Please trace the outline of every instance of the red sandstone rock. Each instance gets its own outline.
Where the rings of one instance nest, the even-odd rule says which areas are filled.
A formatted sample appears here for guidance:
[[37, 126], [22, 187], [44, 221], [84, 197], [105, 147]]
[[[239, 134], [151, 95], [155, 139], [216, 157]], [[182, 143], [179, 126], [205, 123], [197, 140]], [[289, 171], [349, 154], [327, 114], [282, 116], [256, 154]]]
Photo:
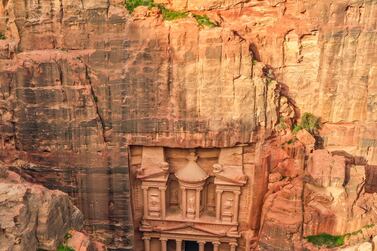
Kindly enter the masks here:
[[303, 144], [309, 147], [309, 148], [313, 148], [315, 143], [315, 139], [307, 130], [303, 129], [298, 132], [297, 132], [296, 136], [299, 141]]
[[[11, 0], [0, 2], [0, 31], [8, 38], [0, 42], [0, 158], [5, 162], [21, 159], [28, 163], [20, 168], [31, 179], [69, 192], [86, 217], [88, 230], [95, 229], [97, 237], [107, 242], [111, 248], [132, 248], [142, 244], [137, 229], [133, 238], [132, 216], [129, 192], [135, 177], [129, 164], [137, 166], [139, 154], [130, 153], [129, 145], [177, 147], [232, 147], [239, 143], [244, 143], [243, 168], [249, 180], [242, 192], [240, 231], [256, 233], [248, 241], [258, 239], [260, 249], [301, 249], [301, 236], [323, 232], [342, 233], [355, 230], [375, 220], [375, 165], [377, 161], [376, 66], [376, 1], [267, 1], [221, 0], [199, 1], [184, 0], [160, 1], [175, 9], [193, 11], [217, 19], [222, 26], [211, 29], [200, 27], [192, 17], [165, 23], [156, 9], [138, 8], [133, 15], [128, 14], [120, 0], [81, 1], [63, 0], [29, 1]], [[282, 116], [285, 122], [299, 116], [301, 112], [312, 112], [327, 122], [321, 132], [327, 150], [316, 151], [308, 157], [303, 147], [314, 141], [307, 135], [297, 135], [298, 141], [287, 144], [292, 135], [283, 135], [280, 140], [273, 138], [272, 130]], [[332, 151], [344, 151], [368, 160], [367, 173], [363, 172], [364, 164], [348, 163], [347, 157], [331, 154]], [[239, 249], [245, 249], [247, 242], [240, 237]], [[211, 166], [211, 155], [203, 166]]]
[[102, 244], [98, 242], [92, 241], [86, 234], [73, 230], [70, 233], [72, 237], [68, 239], [67, 243], [67, 247], [68, 246], [72, 248], [76, 251], [105, 251], [106, 247]]
[[56, 190], [52, 191], [47, 189], [41, 185], [37, 185], [26, 182], [18, 175], [10, 171], [6, 178], [0, 177], [0, 250], [37, 250], [38, 248], [48, 250], [55, 250], [58, 244], [62, 242], [66, 233], [72, 228], [81, 228], [83, 219], [83, 215], [73, 204], [70, 200], [67, 194]]

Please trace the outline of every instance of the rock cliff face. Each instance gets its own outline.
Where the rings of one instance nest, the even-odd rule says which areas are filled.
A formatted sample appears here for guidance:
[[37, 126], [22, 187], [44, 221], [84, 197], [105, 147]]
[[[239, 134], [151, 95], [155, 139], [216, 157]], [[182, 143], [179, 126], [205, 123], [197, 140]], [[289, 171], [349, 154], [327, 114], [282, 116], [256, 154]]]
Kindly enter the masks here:
[[15, 173], [10, 173], [0, 177], [0, 250], [15, 250], [15, 251], [44, 249], [45, 250], [54, 250], [63, 240], [68, 231], [73, 228], [81, 229], [83, 221], [83, 215], [73, 204], [70, 200], [69, 196], [59, 191], [51, 191], [42, 186], [29, 183], [24, 181]]
[[[259, 214], [248, 216], [239, 250], [258, 246], [263, 249], [301, 249], [303, 236], [321, 233], [342, 234], [354, 231], [376, 220], [377, 164], [377, 50], [376, 46], [377, 2], [369, 0], [340, 1], [294, 0], [214, 0], [204, 1], [182, 0], [158, 0], [169, 8], [207, 15], [220, 26], [211, 28], [200, 27], [192, 17], [165, 22], [157, 9], [137, 8], [132, 15], [125, 9], [121, 0], [50, 0], [38, 1], [5, 0], [0, 2], [0, 32], [7, 38], [0, 41], [0, 159], [9, 165], [19, 158], [27, 163], [17, 170], [28, 179], [68, 193], [84, 215], [86, 229], [112, 249], [129, 250], [138, 245], [132, 218], [129, 172], [129, 146], [135, 145], [192, 148], [230, 147], [241, 144], [254, 145], [257, 153], [254, 191], [258, 191], [253, 206]], [[292, 136], [287, 130], [278, 130], [282, 118], [290, 126], [303, 112], [312, 112], [325, 122], [321, 132], [326, 150], [317, 150], [303, 137], [293, 144], [287, 143]]]

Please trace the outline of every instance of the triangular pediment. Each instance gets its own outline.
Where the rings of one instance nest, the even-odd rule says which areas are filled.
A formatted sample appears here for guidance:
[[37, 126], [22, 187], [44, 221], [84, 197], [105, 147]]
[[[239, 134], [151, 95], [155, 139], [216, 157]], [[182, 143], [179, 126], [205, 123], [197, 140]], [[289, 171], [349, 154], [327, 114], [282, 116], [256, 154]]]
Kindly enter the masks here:
[[226, 235], [226, 231], [221, 230], [209, 229], [192, 225], [188, 225], [184, 226], [181, 225], [181, 226], [166, 228], [167, 229], [161, 229], [161, 232], [173, 234], [185, 234], [203, 236], [224, 236]]

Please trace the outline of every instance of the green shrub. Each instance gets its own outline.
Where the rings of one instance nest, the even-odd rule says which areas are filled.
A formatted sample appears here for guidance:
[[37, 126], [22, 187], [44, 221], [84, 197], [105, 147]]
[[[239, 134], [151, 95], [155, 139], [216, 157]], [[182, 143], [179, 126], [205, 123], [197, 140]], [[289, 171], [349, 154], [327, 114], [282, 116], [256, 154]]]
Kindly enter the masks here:
[[65, 234], [64, 239], [66, 242], [67, 240], [72, 238], [72, 234], [68, 232], [68, 233]]
[[176, 11], [168, 9], [164, 6], [162, 5], [158, 5], [159, 8], [163, 16], [164, 20], [170, 21], [178, 19], [187, 17], [188, 16], [188, 12]]
[[63, 243], [61, 244], [57, 247], [57, 251], [75, 251], [75, 250], [67, 245], [67, 241], [72, 238], [72, 234], [68, 232], [68, 233], [65, 234]]
[[301, 127], [305, 129], [311, 133], [313, 133], [320, 128], [320, 118], [317, 117], [310, 113], [304, 113], [301, 119], [301, 124], [300, 122]]
[[323, 246], [328, 248], [332, 248], [337, 247], [344, 245], [344, 240], [345, 236], [344, 235], [340, 236], [335, 236], [323, 233], [323, 234], [316, 235], [310, 236], [305, 237], [307, 240], [317, 246]]
[[304, 113], [301, 118], [301, 122], [299, 124], [295, 124], [292, 130], [293, 133], [297, 133], [299, 131], [303, 129], [306, 129], [309, 133], [314, 134], [315, 134], [320, 127], [321, 123], [319, 118], [310, 113]]
[[302, 129], [304, 129], [300, 126], [302, 125], [295, 124], [292, 130], [293, 133], [296, 133]]
[[297, 138], [295, 138], [288, 140], [287, 143], [288, 144], [290, 145], [296, 142], [297, 140]]
[[6, 36], [2, 33], [0, 33], [0, 40], [5, 40], [6, 38]]
[[199, 25], [202, 26], [213, 27], [218, 26], [207, 17], [209, 16], [204, 15], [200, 15], [194, 14], [193, 16], [196, 20]]
[[[137, 7], [141, 6], [145, 6], [149, 8], [156, 7], [158, 7], [161, 12], [164, 19], [165, 20], [170, 21], [182, 18], [186, 18], [187, 17], [189, 13], [188, 12], [171, 10], [167, 8], [162, 4], [155, 4], [153, 0], [125, 0], [124, 4], [128, 11], [132, 13]], [[214, 27], [217, 25], [209, 19], [206, 15], [198, 15], [194, 14], [193, 17], [196, 19], [197, 23], [201, 26]]]
[[126, 0], [125, 3], [125, 7], [131, 12], [133, 12], [135, 8], [139, 7], [140, 6], [145, 6], [151, 8], [156, 6], [153, 0]]
[[74, 249], [66, 245], [61, 244], [61, 245], [58, 246], [57, 251], [76, 251]]
[[372, 223], [373, 224], [369, 224], [364, 227], [365, 228], [367, 229], [372, 228], [376, 225]]
[[343, 246], [345, 242], [345, 239], [351, 236], [352, 235], [357, 235], [363, 233], [362, 229], [366, 229], [371, 228], [375, 226], [375, 224], [369, 224], [356, 231], [342, 235], [332, 235], [323, 233], [318, 235], [314, 235], [305, 237], [308, 241], [319, 247], [323, 246], [329, 248], [333, 248]]

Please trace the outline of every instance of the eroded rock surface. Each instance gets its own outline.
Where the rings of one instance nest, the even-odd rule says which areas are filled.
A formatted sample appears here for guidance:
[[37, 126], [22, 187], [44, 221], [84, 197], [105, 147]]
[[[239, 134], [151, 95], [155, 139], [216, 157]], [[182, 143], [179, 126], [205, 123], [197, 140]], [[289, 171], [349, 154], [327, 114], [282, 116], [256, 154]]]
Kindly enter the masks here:
[[65, 236], [70, 229], [81, 229], [83, 222], [83, 216], [79, 209], [73, 205], [68, 195], [60, 191], [55, 190], [53, 191], [42, 186], [26, 182], [19, 176], [16, 173], [10, 172], [0, 178], [0, 250], [11, 250], [18, 251], [44, 249], [45, 250], [55, 250], [59, 244], [61, 244]]
[[[86, 229], [110, 248], [130, 250], [141, 243], [135, 243], [130, 194], [129, 165], [138, 161], [129, 157], [130, 145], [194, 148], [232, 147], [243, 142], [256, 151], [245, 152], [245, 169], [256, 182], [248, 188], [252, 199], [241, 226], [243, 233], [239, 249], [258, 247], [264, 249], [301, 250], [303, 236], [325, 231], [335, 234], [356, 230], [371, 221], [375, 222], [377, 145], [376, 46], [377, 2], [368, 0], [342, 1], [293, 0], [277, 1], [212, 0], [208, 1], [178, 0], [158, 0], [171, 8], [205, 14], [219, 23], [219, 27], [211, 28], [199, 27], [192, 17], [169, 22], [164, 21], [156, 9], [138, 8], [132, 15], [125, 9], [121, 0], [81, 1], [61, 0], [31, 1], [9, 0], [0, 2], [0, 31], [8, 39], [0, 41], [0, 159], [8, 164], [20, 158], [26, 163], [17, 170], [31, 181], [68, 192], [85, 216]], [[312, 112], [325, 122], [321, 132], [326, 150], [314, 150], [314, 139], [305, 132], [299, 132], [296, 142], [289, 133], [284, 132], [277, 139], [275, 131], [282, 119], [290, 122], [304, 112]]]

